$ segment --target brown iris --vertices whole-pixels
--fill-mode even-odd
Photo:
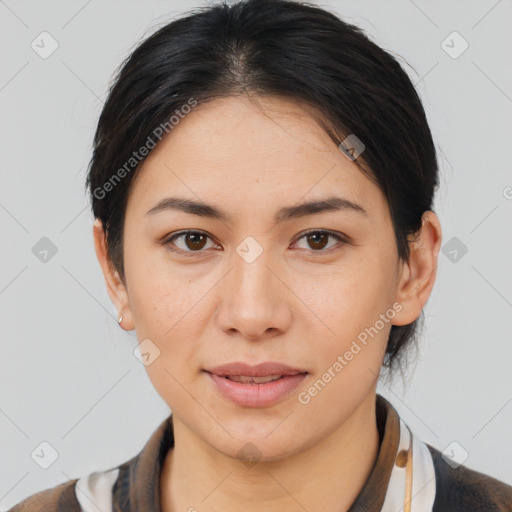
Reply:
[[[207,239],[206,235],[199,233],[187,233],[189,234],[184,234],[185,238],[185,242],[188,248],[192,250],[198,250],[202,249],[205,245]]]
[[[307,235],[308,242],[312,248],[317,249],[322,249],[326,246],[329,236],[329,234],[325,233],[312,233],[314,234]],[[310,241],[313,241],[313,245],[311,245]]]

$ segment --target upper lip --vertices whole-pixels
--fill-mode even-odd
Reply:
[[[241,362],[231,362],[211,368],[207,370],[210,373],[222,376],[243,376],[260,377],[272,375],[293,375],[307,372],[306,370],[294,368],[278,362],[264,362],[257,365],[251,365]]]

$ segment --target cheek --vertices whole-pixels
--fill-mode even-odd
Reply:
[[[152,364],[146,367],[149,376],[157,389],[174,389],[176,383],[171,374],[179,381],[183,381],[180,377],[197,370],[198,364],[197,357],[202,353],[198,345],[206,316],[204,307],[207,301],[200,301],[209,287],[197,285],[197,281],[192,278],[191,272],[192,266],[182,271],[166,259],[164,249],[149,249],[127,243],[125,263],[131,309],[139,342],[148,339],[155,345],[158,356]]]
[[[154,248],[132,243],[127,239],[125,245],[125,265],[131,309],[139,339],[150,337],[162,339],[178,320],[183,317],[190,306],[189,288],[191,280],[186,273],[180,271],[166,260],[164,248]]]
[[[307,302],[313,312],[318,312],[318,316],[324,321],[325,326],[330,327],[331,335],[345,339],[374,324],[377,319],[392,305],[395,289],[394,273],[389,269],[393,268],[391,259],[382,254],[378,256],[367,256],[354,254],[353,258],[348,258],[341,264],[328,273],[324,273],[320,278],[318,274],[312,284],[309,279],[303,283],[305,289],[309,290]]]
[[[309,403],[324,416],[326,421],[337,421],[340,413],[338,405],[343,407],[345,412],[354,409],[364,398],[377,381],[384,357],[394,311],[390,302],[389,287],[393,284],[378,271],[378,264],[371,272],[365,264],[358,268],[351,267],[352,272],[335,276],[326,281],[324,292],[320,294],[320,287],[315,290],[318,299],[312,308],[323,321],[322,334],[316,336],[315,350],[310,352],[315,358],[315,377],[302,395],[303,403]]]
[[[377,256],[360,257],[326,276],[311,289],[308,304],[321,320],[321,330],[315,338],[323,341],[317,345],[316,355],[318,358],[316,366],[322,386],[324,382],[333,382],[328,386],[331,392],[323,393],[318,405],[328,406],[327,402],[342,393],[354,393],[361,398],[378,376],[384,357],[392,320],[395,312],[392,307],[394,286],[393,272],[388,269],[392,268],[392,250],[389,257],[381,253]],[[357,394],[356,389],[360,389],[361,395]]]

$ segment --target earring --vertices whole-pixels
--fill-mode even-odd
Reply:
[[[118,324],[120,325],[122,323],[123,317],[122,315],[121,315],[118,320]]]

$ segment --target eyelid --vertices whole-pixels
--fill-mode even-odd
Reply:
[[[338,240],[338,244],[335,245],[326,250],[317,250],[319,251],[303,249],[309,253],[321,255],[323,254],[327,254],[339,248],[339,244],[346,245],[351,243],[350,238],[342,233],[326,229],[316,228],[318,229],[309,229],[302,232],[297,235],[291,245],[293,245],[306,236],[310,234],[318,234],[316,233],[326,234]],[[164,238],[159,244],[165,246],[171,251],[186,256],[192,256],[207,252],[206,250],[192,251],[188,251],[171,247],[173,240],[187,234],[199,234],[204,235],[212,240],[216,243],[211,235],[204,231],[195,229],[188,229],[172,233]]]

